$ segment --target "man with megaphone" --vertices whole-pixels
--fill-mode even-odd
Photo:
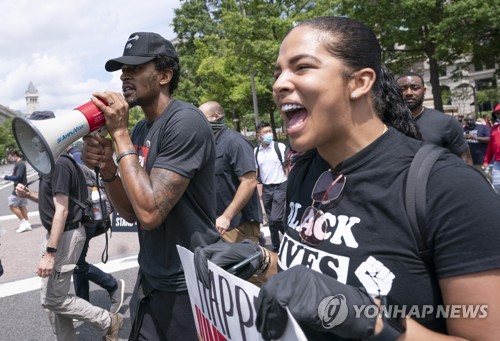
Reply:
[[[95,92],[92,101],[103,113],[110,140],[97,135],[84,137],[85,144],[81,159],[91,168],[100,167],[102,180],[115,209],[129,222],[137,221],[140,246],[138,261],[140,268],[137,282],[130,302],[132,326],[131,339],[166,340],[198,340],[181,262],[176,249],[177,244],[194,251],[197,246],[215,243],[219,237],[214,225],[216,203],[214,173],[215,148],[212,131],[202,112],[193,105],[174,99],[171,94],[177,89],[180,76],[179,58],[173,44],[156,33],[138,32],[130,35],[125,45],[123,56],[108,61],[104,68],[110,72],[120,70],[123,94],[111,92]],[[145,118],[138,122],[130,134],[128,129],[129,107],[140,106],[144,112]]]

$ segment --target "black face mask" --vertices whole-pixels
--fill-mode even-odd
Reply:
[[[466,127],[469,129],[473,129],[475,126],[475,122],[471,121],[466,121]]]
[[[216,133],[225,127],[224,118],[225,117],[221,117],[218,119],[213,121],[209,121],[210,124],[214,134],[215,133]]]

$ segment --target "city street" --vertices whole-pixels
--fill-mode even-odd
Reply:
[[[2,175],[0,185],[0,255],[5,273],[0,278],[0,327],[2,331],[0,340],[46,341],[55,340],[47,316],[40,304],[40,278],[35,275],[35,269],[40,257],[40,248],[46,232],[40,222],[36,203],[29,203],[29,218],[33,230],[19,234],[15,232],[19,224],[18,219],[9,211],[7,199],[13,188],[12,182],[5,182]],[[109,249],[109,261],[102,265],[101,258],[105,243],[104,235],[97,237],[91,241],[87,259],[91,263],[95,264],[116,277],[125,279],[126,303],[120,310],[124,315],[124,327],[120,333],[120,340],[127,340],[130,329],[130,323],[128,305],[135,281],[138,267],[137,263],[138,243],[136,233],[131,232],[114,232],[108,241]],[[110,304],[109,297],[105,290],[91,283],[90,301],[95,305],[108,309]],[[99,336],[91,326],[76,321],[77,340],[100,340]],[[9,174],[11,166],[0,166],[0,175]],[[36,179],[36,175],[29,166],[29,181]],[[39,184],[34,183],[30,188],[37,189]]]
[[[15,232],[19,224],[18,219],[9,211],[7,199],[13,188],[12,182],[5,182],[2,175],[0,183],[0,257],[5,273],[0,278],[0,341],[20,340],[27,341],[46,341],[55,340],[47,315],[40,305],[40,278],[35,275],[35,269],[40,258],[41,244],[47,231],[41,225],[36,204],[30,202],[29,209],[29,218],[33,230],[19,234]],[[119,232],[113,232],[111,237],[108,241],[109,249],[109,261],[103,265],[101,259],[105,244],[104,234],[92,239],[87,258],[88,262],[96,265],[117,278],[122,278],[126,281],[125,290],[125,303],[120,311],[124,316],[124,326],[119,335],[121,340],[127,340],[131,326],[128,308],[128,304],[135,282],[138,268],[137,256],[139,248],[136,232],[121,228]],[[90,301],[95,305],[108,309],[110,304],[109,297],[105,290],[91,283]],[[100,340],[99,336],[90,325],[76,322],[77,341]],[[9,174],[9,166],[0,166],[0,175]],[[29,166],[29,181],[36,179],[36,175]],[[269,231],[267,227],[262,229],[269,244]],[[39,184],[34,183],[30,188],[37,189]]]

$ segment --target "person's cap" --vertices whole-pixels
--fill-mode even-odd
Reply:
[[[170,57],[178,62],[179,60],[178,55],[172,43],[158,34],[149,32],[137,32],[130,35],[124,47],[123,56],[106,61],[105,67],[106,71],[111,72],[119,70],[124,65],[138,65],[146,63],[160,56]]]
[[[32,120],[43,120],[53,118],[55,118],[55,116],[53,112],[51,111],[35,111],[30,115],[29,119]]]
[[[500,104],[498,104],[494,107],[493,112],[493,113],[497,113],[500,112]]]

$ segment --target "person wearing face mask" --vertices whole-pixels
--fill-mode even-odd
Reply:
[[[471,114],[466,115],[464,120],[465,124],[463,129],[464,131],[464,137],[468,143],[471,154],[474,167],[481,170],[483,165],[484,159],[486,152],[487,146],[490,139],[490,129],[485,125],[477,123],[476,120],[477,119],[475,114],[471,113]]]
[[[271,237],[272,247],[272,252],[278,252],[280,244],[280,232],[284,234],[284,224],[283,220],[284,216],[287,176],[284,165],[283,160],[285,160],[286,150],[286,146],[282,143],[273,141],[273,132],[270,124],[266,122],[260,122],[257,127],[257,135],[259,142],[259,146],[254,149],[255,161],[258,179],[262,186],[262,199],[268,220]]]
[[[263,255],[235,274],[243,279],[255,273],[265,280],[255,301],[255,324],[263,339],[277,339],[283,337],[289,313],[295,318],[309,340],[359,340],[382,341],[415,340],[497,340],[500,333],[500,231],[498,227],[500,200],[484,177],[446,149],[434,147],[441,153],[428,175],[425,192],[426,206],[420,232],[413,230],[405,203],[406,187],[416,152],[432,145],[420,140],[419,131],[394,79],[382,62],[382,50],[375,33],[365,25],[350,18],[327,16],[294,23],[281,44],[274,69],[273,97],[286,127],[291,148],[299,153],[289,174],[286,198],[286,226],[279,254]],[[258,249],[247,244],[226,243],[197,248],[193,257],[198,277],[207,287],[211,286],[207,259],[220,266],[229,267],[254,254]],[[488,309],[487,314],[469,314],[466,310],[481,306]],[[418,239],[426,241],[428,256],[420,253]],[[436,313],[448,309],[452,314]]]
[[[500,104],[497,104],[494,109],[492,113],[492,117],[493,125],[491,129],[491,133],[487,148],[485,158],[484,156],[483,170],[485,170],[491,163],[493,167],[491,171],[492,181],[494,187],[497,193],[500,195]]]
[[[251,142],[238,132],[228,128],[224,122],[225,115],[223,107],[217,101],[208,101],[199,106],[212,127],[216,144],[216,150],[215,173],[217,206],[216,211],[216,227],[222,239],[227,242],[239,242],[247,239],[255,243],[259,242],[260,226],[262,219],[262,214],[257,189],[257,181],[255,165],[253,158],[253,148]]]

